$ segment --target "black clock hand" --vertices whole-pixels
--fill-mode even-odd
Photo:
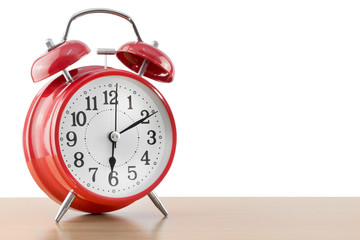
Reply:
[[[111,167],[111,172],[113,172],[114,167],[116,163],[116,158],[114,156],[114,151],[116,142],[112,142],[112,155],[109,159],[110,169]]]
[[[117,130],[117,114],[118,98],[118,85],[117,82],[115,86],[116,88],[115,92],[116,92],[115,111],[115,133]],[[116,141],[115,143],[115,149],[116,147]]]
[[[150,117],[158,112],[157,110],[156,112],[154,112],[151,114],[135,122],[120,132],[120,134],[121,134],[127,131],[141,123]]]
[[[112,143],[112,155],[109,159],[110,169],[111,167],[111,172],[113,172],[114,167],[116,163],[116,158],[114,157],[114,153],[116,146],[116,142],[118,141],[114,140],[119,138],[117,138],[113,139],[113,134],[118,135],[117,132],[117,115],[118,97],[118,85],[116,82],[115,87],[116,87],[115,94],[116,92],[115,104],[115,131],[111,133],[109,137]]]

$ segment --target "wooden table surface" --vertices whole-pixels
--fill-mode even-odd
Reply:
[[[154,207],[149,199],[145,198],[124,209],[111,213],[99,215],[84,214],[70,209],[58,225],[53,220],[59,206],[50,200],[43,198],[0,198],[0,239],[52,239],[84,239],[88,240],[121,239],[131,240],[136,239],[179,239],[183,240],[198,239],[235,239],[254,240],[263,239],[269,240],[322,239],[331,240],[335,239],[344,240],[360,240],[360,198],[161,198],[169,212],[169,217],[163,218],[160,212]]]

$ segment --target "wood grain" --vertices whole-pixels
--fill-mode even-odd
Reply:
[[[0,239],[84,239],[88,240],[121,239],[179,239],[183,240],[198,239],[214,239],[279,240],[322,239],[331,240],[335,239],[344,240],[360,240],[360,198],[161,198],[169,211],[169,218],[163,218],[161,214],[152,204],[149,199],[145,198],[122,210],[107,214],[93,215],[69,210],[60,223],[56,225],[53,220],[59,206],[48,199],[32,198],[1,198],[0,203]]]

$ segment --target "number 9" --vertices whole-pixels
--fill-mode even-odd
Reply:
[[[67,145],[70,147],[72,147],[76,145],[77,141],[77,136],[75,132],[71,131],[66,134],[66,139],[70,142],[67,142]],[[69,143],[72,142],[74,143]]]

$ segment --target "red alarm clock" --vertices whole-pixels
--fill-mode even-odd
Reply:
[[[75,14],[69,21],[62,41],[55,46],[49,38],[46,43],[49,51],[34,62],[31,71],[32,80],[36,83],[62,71],[61,75],[42,88],[32,102],[26,117],[23,135],[23,145],[27,164],[31,174],[41,189],[52,199],[62,205],[54,221],[59,221],[69,208],[91,213],[100,213],[112,211],[122,208],[147,195],[166,217],[167,211],[153,190],[163,179],[169,170],[174,157],[176,145],[176,129],[173,115],[168,104],[160,92],[143,77],[163,82],[171,82],[174,77],[174,68],[170,59],[157,48],[157,41],[150,45],[143,42],[133,20],[127,15],[117,11],[106,9],[90,9]],[[92,13],[107,13],[122,17],[131,23],[138,41],[126,43],[118,49],[99,49],[97,53],[105,55],[105,66],[86,66],[66,71],[68,67],[91,51],[82,41],[67,40],[71,22],[81,16]],[[106,55],[115,55],[126,66],[137,74],[128,71],[106,67]]]

